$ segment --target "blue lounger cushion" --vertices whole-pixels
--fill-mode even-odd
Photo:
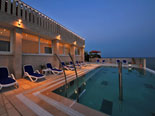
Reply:
[[[64,66],[65,66],[65,63],[63,62],[60,63]]]
[[[14,83],[17,81],[9,77],[8,69],[4,67],[3,67],[1,68],[0,69],[0,84],[5,85],[9,84]]]
[[[34,71],[31,65],[28,65],[24,67],[25,71],[26,72],[30,75],[34,73]]]
[[[68,67],[73,68],[75,68],[73,66],[73,62],[70,62],[70,66]],[[75,64],[75,66],[81,66],[79,64]]]
[[[32,65],[25,65],[24,68],[24,77],[29,77],[32,82],[35,82],[39,79],[45,78],[45,76],[41,74],[40,73],[38,70],[34,71]]]
[[[123,63],[127,63],[127,61],[125,60],[123,60]]]
[[[2,80],[0,78],[0,84],[3,84],[1,85],[5,84],[9,84],[17,82],[13,79],[8,77]]]
[[[120,60],[117,60],[117,63],[120,63]]]
[[[55,69],[51,69],[55,71],[61,72],[63,70]]]
[[[29,75],[37,77],[40,78],[38,77],[43,77],[44,75],[36,73],[34,73]]]
[[[40,78],[38,77],[43,77],[44,75],[36,73],[34,73],[34,71],[31,65],[27,65],[23,68],[25,68],[25,73],[26,71],[29,75],[34,76]]]
[[[46,64],[47,68],[51,68],[49,69],[56,71],[61,72],[62,70],[51,67],[53,66],[49,63]]]
[[[74,70],[74,67],[70,65],[69,66],[67,65],[63,62],[61,62],[62,66],[66,67],[72,70]]]
[[[7,68],[3,67],[5,68],[0,68],[0,80],[7,78],[8,78],[9,73],[8,72]]]

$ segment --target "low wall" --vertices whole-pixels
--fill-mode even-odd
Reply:
[[[43,56],[45,55],[23,55],[22,58],[22,66],[26,65],[27,64],[31,64],[34,68],[35,69],[40,69],[40,65],[45,65],[47,63],[52,63],[52,65],[55,65],[54,56],[51,55],[47,56],[49,55],[45,56],[47,55]]]
[[[65,56],[59,56],[62,62],[70,62],[71,60],[69,56],[67,55]]]
[[[129,63],[134,64],[139,66],[140,67],[144,67],[145,69],[146,65],[146,59],[142,58],[90,58],[90,62],[97,62],[98,59],[102,64],[102,62],[104,59],[106,64],[107,63],[116,64],[117,62],[117,60],[124,61],[122,60],[126,60],[128,64]]]
[[[75,56],[76,61],[82,61],[82,60],[81,56]]]

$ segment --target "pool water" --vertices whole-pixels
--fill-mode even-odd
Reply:
[[[76,82],[78,82],[79,92],[80,92],[79,103],[82,104],[99,111],[113,116],[155,116],[155,75],[146,71],[138,69],[127,70],[129,69],[127,68],[123,68],[122,70],[123,84],[123,99],[122,103],[119,99],[119,83],[118,72],[118,68],[112,67],[100,67],[79,78],[78,80],[75,80],[68,84],[67,94],[66,98],[67,97],[71,99],[76,100],[77,96],[76,92],[77,84]],[[61,87],[53,91],[54,92],[60,95],[65,96],[65,91],[64,86]]]

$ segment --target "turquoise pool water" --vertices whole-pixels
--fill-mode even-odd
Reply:
[[[118,68],[110,67],[100,67],[79,78],[78,80],[79,84],[78,83],[80,94],[79,103],[82,104],[99,111],[114,116],[155,116],[155,75],[146,71],[137,69],[128,70],[127,68],[123,68],[122,72],[123,80],[123,102],[120,102],[118,98],[119,96]],[[75,91],[77,86],[76,80],[69,83],[69,86],[67,90],[67,97],[74,100],[78,97]],[[64,90],[64,86],[55,90],[54,92],[63,96],[65,96]]]

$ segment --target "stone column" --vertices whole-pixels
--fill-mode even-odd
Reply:
[[[70,53],[75,63],[76,60],[75,53],[76,46],[74,45],[72,45],[70,51]]]
[[[146,68],[146,59],[144,57],[143,62],[143,68]]]
[[[84,61],[85,57],[84,51],[84,47],[82,47],[81,50],[81,61]]]
[[[54,64],[53,64],[55,67],[59,67],[59,62],[55,55],[55,54],[59,55],[59,40],[56,40],[56,39],[52,41],[53,46],[53,50],[54,60]]]
[[[13,51],[14,55],[13,62],[13,67],[14,73],[16,78],[21,78],[22,76],[22,29],[18,28],[17,27],[14,31],[14,35],[13,46]]]

